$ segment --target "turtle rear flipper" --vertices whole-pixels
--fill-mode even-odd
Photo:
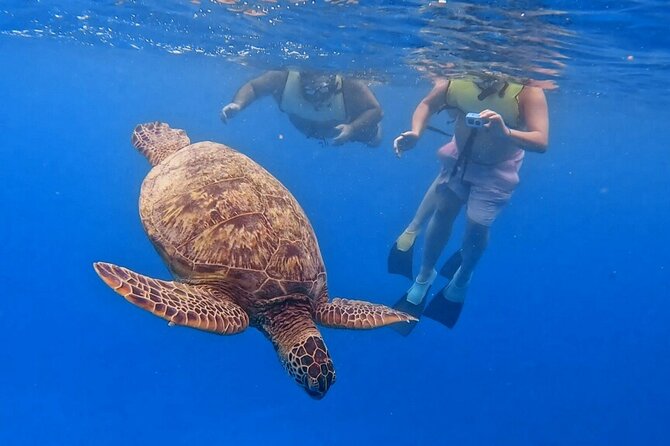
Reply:
[[[185,131],[180,129],[173,129],[168,124],[160,122],[153,122],[137,125],[134,130],[131,139],[132,144],[145,156],[154,167],[167,157],[190,144],[190,140]]]
[[[362,301],[336,298],[329,302],[325,302],[319,305],[316,310],[316,322],[323,326],[334,328],[361,329],[371,329],[385,326],[397,323],[410,323],[418,321],[412,316],[383,305]]]
[[[246,329],[249,323],[249,318],[246,312],[221,292],[207,287],[191,285],[172,281],[164,281],[144,276],[124,268],[108,263],[98,262],[94,264],[94,269],[107,285],[130,302],[172,323],[219,334],[236,334]]]

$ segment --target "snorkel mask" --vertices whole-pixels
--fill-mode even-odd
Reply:
[[[338,83],[336,75],[317,74],[309,74],[301,73],[301,84],[303,96],[310,102],[313,104],[321,104],[330,98],[339,91],[340,87]]]
[[[509,85],[507,81],[502,77],[492,72],[485,71],[477,76],[473,81],[482,92],[478,95],[478,100],[483,100],[492,94],[497,93],[499,97],[503,97],[507,88]]]

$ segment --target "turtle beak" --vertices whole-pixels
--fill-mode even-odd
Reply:
[[[320,399],[324,397],[329,389],[335,381],[335,370],[327,349],[320,336],[309,336],[300,344],[296,346],[293,351],[298,354],[293,356],[287,365],[290,373],[299,385],[303,387],[310,397],[316,399]]]
[[[328,364],[322,364],[316,378],[308,377],[308,384],[304,387],[309,396],[317,400],[323,399],[335,379],[334,369],[332,367],[332,361]]]

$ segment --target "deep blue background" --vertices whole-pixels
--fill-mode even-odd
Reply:
[[[217,114],[241,83],[256,74],[211,58],[162,55],[57,43],[3,38],[0,42],[0,180],[0,282],[0,444],[78,445],[159,444],[470,444],[479,445],[668,444],[670,396],[669,255],[670,192],[667,109],[630,91],[583,97],[565,88],[549,94],[552,145],[546,155],[527,155],[520,188],[494,228],[491,246],[477,271],[465,312],[454,331],[425,320],[408,339],[386,329],[369,332],[323,330],[338,372],[338,382],[323,401],[313,401],[285,375],[270,344],[255,329],[230,338],[175,327],[126,303],[100,281],[91,268],[92,261],[110,261],[154,277],[170,277],[142,230],[137,211],[138,188],[150,165],[130,146],[130,132],[137,123],[160,119],[187,131],[193,141],[212,139],[243,150],[285,183],[303,205],[318,235],[333,295],[393,303],[410,283],[386,273],[386,254],[439,168],[433,152],[444,141],[428,134],[415,151],[398,161],[390,150],[392,138],[407,127],[414,107],[431,85],[373,87],[385,110],[385,141],[379,150],[353,146],[324,148],[298,134],[269,98],[258,102],[225,127]]]

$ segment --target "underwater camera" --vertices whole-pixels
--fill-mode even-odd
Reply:
[[[478,113],[468,113],[466,116],[466,125],[469,127],[476,128],[480,128],[484,126],[484,125],[490,121],[486,118],[481,118]]]

